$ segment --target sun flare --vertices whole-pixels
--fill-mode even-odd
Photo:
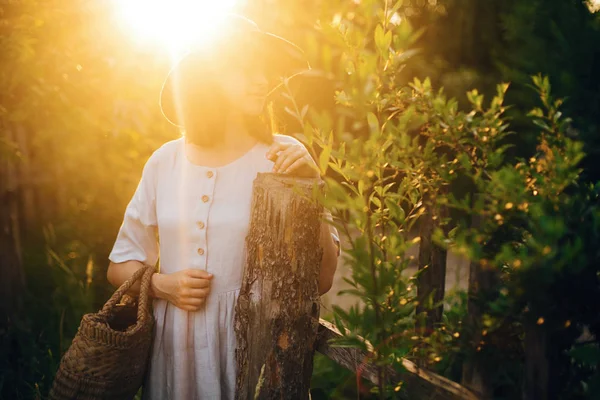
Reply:
[[[232,10],[237,0],[113,0],[119,18],[129,31],[136,39],[147,43],[156,44],[163,47],[173,55],[181,54],[192,46],[201,45],[210,41],[222,30],[221,23],[224,15]]]

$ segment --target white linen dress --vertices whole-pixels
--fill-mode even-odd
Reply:
[[[265,157],[270,145],[260,142],[245,154],[224,166],[208,167],[192,163],[185,155],[185,137],[165,143],[153,153],[145,164],[139,184],[125,211],[124,218],[109,258],[114,263],[136,260],[149,265],[155,265],[160,255],[160,273],[170,273],[189,268],[203,269],[213,274],[210,293],[201,309],[193,312],[180,309],[163,299],[153,299],[155,326],[151,359],[143,391],[143,400],[187,400],[234,399],[236,372],[235,358],[234,307],[240,290],[245,260],[245,239],[249,226],[253,182],[258,172],[271,172],[274,163]],[[289,136],[274,135],[274,141],[302,143]],[[330,232],[339,244],[337,230],[330,224]]]

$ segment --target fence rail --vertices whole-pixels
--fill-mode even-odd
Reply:
[[[411,361],[403,359],[402,364],[405,370],[400,372],[390,368],[387,374],[391,381],[403,382],[403,389],[399,392],[399,396],[404,399],[434,400],[476,400],[480,398],[475,394],[459,384],[441,376],[421,368]],[[338,338],[342,336],[341,332],[331,323],[323,319],[320,319],[316,346],[316,350],[341,366],[355,373],[359,373],[374,384],[378,383],[378,374],[375,366],[367,361],[371,354],[360,349],[344,347],[334,347],[328,343],[330,339]],[[367,349],[372,347],[367,341]]]

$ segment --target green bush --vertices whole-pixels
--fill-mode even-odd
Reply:
[[[287,110],[302,126],[301,138],[319,150],[319,165],[327,183],[327,193],[321,200],[336,215],[337,227],[348,243],[343,256],[352,273],[345,281],[353,288],[342,293],[359,297],[361,304],[347,310],[335,307],[334,319],[340,330],[350,329],[336,345],[367,349],[366,338],[375,348],[373,359],[383,377],[386,364],[398,368],[401,357],[415,358],[419,363],[460,379],[460,363],[467,364],[478,360],[488,388],[497,397],[520,396],[526,362],[532,361],[525,341],[531,324],[549,334],[548,351],[557,356],[534,368],[547,368],[552,379],[547,382],[553,393],[593,396],[595,376],[588,360],[577,360],[582,352],[567,353],[584,327],[594,326],[597,309],[589,304],[598,291],[598,254],[592,245],[598,236],[597,188],[581,186],[579,163],[584,156],[582,143],[567,136],[572,122],[561,113],[562,101],[551,99],[549,79],[541,76],[532,77],[540,107],[528,114],[529,124],[539,128],[535,153],[523,160],[508,157],[512,136],[520,133],[510,130],[504,98],[509,84],[497,85],[496,95],[486,103],[477,89],[467,93],[467,108],[433,88],[429,79],[404,82],[401,69],[414,53],[411,47],[421,33],[413,31],[406,19],[393,18],[395,10],[386,2],[363,2],[343,11],[337,10],[331,24],[321,27],[336,61],[336,108],[329,114],[305,109],[291,98]],[[482,313],[464,322],[457,336],[449,333],[452,324],[447,318],[437,322],[433,331],[422,331],[424,315],[415,311],[420,303],[427,310],[436,306],[432,296],[418,297],[419,276],[408,276],[405,272],[412,261],[406,250],[419,241],[408,235],[429,216],[435,222],[434,242],[440,247],[454,251],[489,272],[491,283],[472,295],[473,304],[479,304]],[[392,382],[372,389],[383,398],[396,395],[402,383]],[[571,289],[558,297],[558,291],[575,282],[581,285],[582,292],[574,296]],[[564,309],[559,311],[554,302],[560,297]],[[573,362],[582,364],[581,368],[571,368]]]

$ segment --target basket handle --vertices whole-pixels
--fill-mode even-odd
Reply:
[[[137,314],[137,320],[143,322],[146,318],[146,311],[149,294],[149,290],[152,276],[154,272],[154,266],[145,266],[133,272],[135,273],[121,285],[104,305],[102,309],[98,314],[106,317],[109,313],[116,305],[120,301],[123,296],[140,277],[142,278],[139,299]]]
[[[145,323],[146,319],[149,314],[147,305],[150,300],[150,292],[151,280],[152,276],[155,272],[155,268],[149,265],[142,277],[138,308],[137,317],[138,323]]]

